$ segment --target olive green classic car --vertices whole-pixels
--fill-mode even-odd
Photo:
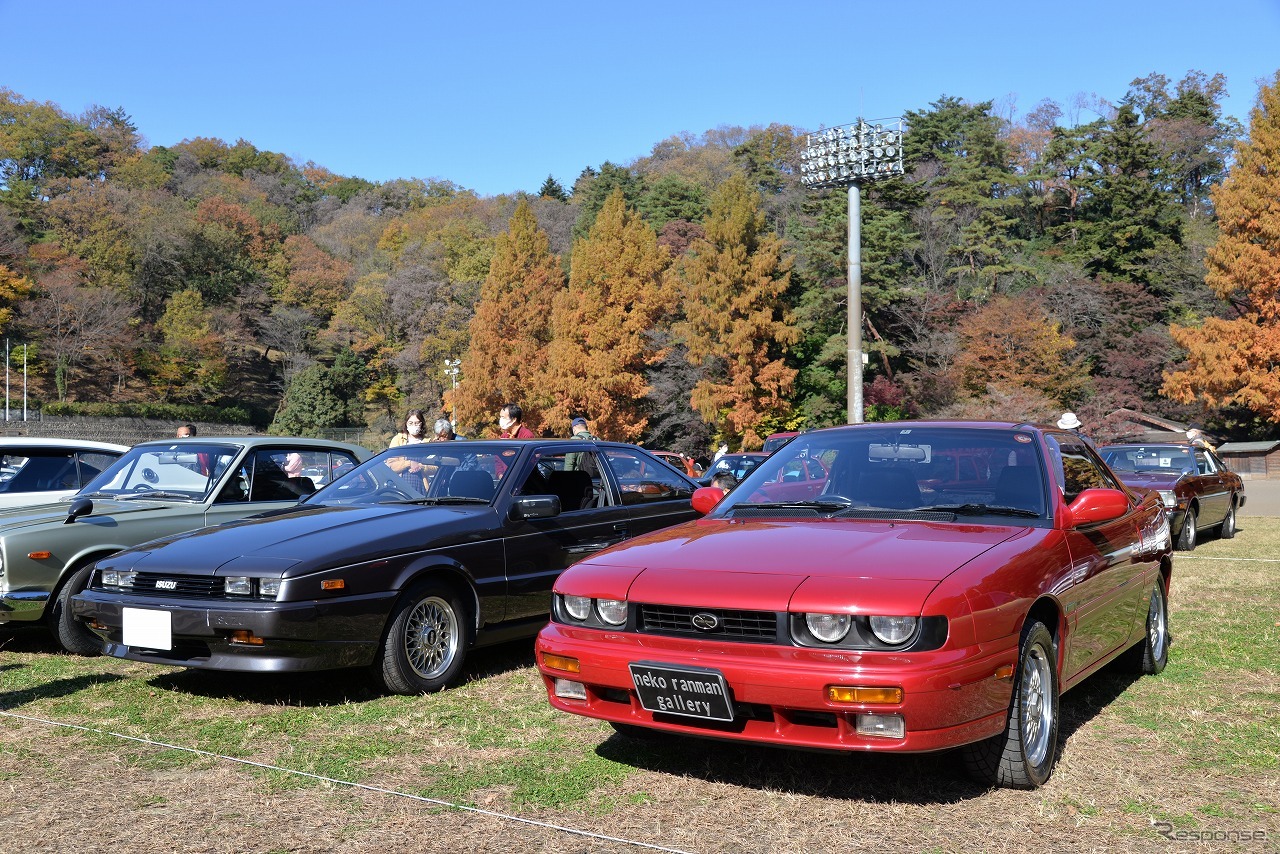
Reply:
[[[372,454],[356,445],[312,439],[272,437],[198,438],[158,440],[136,445],[71,498],[59,502],[0,511],[0,627],[46,622],[64,648],[77,654],[95,654],[101,650],[101,640],[71,618],[69,598],[84,589],[92,564],[103,556],[154,539],[289,506],[317,489],[317,481],[333,480]]]

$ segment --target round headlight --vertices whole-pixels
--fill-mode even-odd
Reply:
[[[814,613],[805,615],[806,626],[812,635],[819,640],[828,643],[834,643],[843,639],[849,631],[852,621],[851,617],[846,614],[820,614]]]
[[[602,620],[608,624],[617,626],[625,624],[627,617],[627,605],[626,600],[601,599],[596,604],[597,610]]]
[[[566,613],[575,620],[584,621],[588,618],[590,612],[591,600],[589,597],[565,595],[562,599]]]
[[[884,643],[894,645],[900,644],[910,638],[916,630],[917,618],[901,616],[872,616],[869,621],[871,630],[877,639]]]

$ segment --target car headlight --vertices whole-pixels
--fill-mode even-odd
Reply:
[[[246,576],[236,576],[234,577],[227,577],[224,581],[224,587],[225,593],[229,595],[244,596],[252,595],[252,582],[250,578]]]
[[[592,599],[589,597],[566,595],[562,597],[565,612],[572,618],[579,621],[585,621],[590,614],[591,605]]]
[[[101,574],[101,582],[103,586],[128,587],[132,586],[136,577],[136,572],[130,571],[108,570],[103,570]]]
[[[627,618],[627,604],[625,600],[605,599],[598,599],[596,605],[597,611],[604,622],[616,626],[623,625]]]
[[[874,636],[883,643],[891,645],[898,645],[911,638],[915,632],[918,621],[916,617],[900,616],[872,616],[869,620],[869,625]]]
[[[1158,490],[1164,507],[1170,509],[1177,507],[1178,503],[1176,495],[1172,490]]]
[[[259,595],[265,599],[276,599],[279,595],[282,583],[282,579],[264,578],[259,580]]]
[[[819,640],[828,643],[836,643],[843,639],[848,633],[852,623],[852,618],[846,614],[830,614],[813,613],[804,615],[806,626],[811,634]]]

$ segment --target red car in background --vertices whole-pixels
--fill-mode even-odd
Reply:
[[[1167,519],[1156,493],[1127,491],[1087,442],[1069,431],[1012,423],[902,422],[867,424],[806,432],[761,463],[704,518],[635,539],[590,556],[561,574],[554,588],[552,619],[536,640],[537,660],[553,707],[610,722],[621,734],[644,736],[648,731],[812,749],[915,752],[960,748],[970,772],[987,783],[1029,788],[1047,781],[1058,753],[1059,696],[1117,657],[1144,673],[1159,673],[1167,663],[1171,542]],[[805,489],[781,497],[774,491],[797,467],[806,471]]]
[[[1212,449],[1187,443],[1163,443],[1159,444],[1118,444],[1105,446],[1099,451],[1110,467],[1125,484],[1131,487],[1154,490],[1159,494],[1168,512],[1171,530],[1178,550],[1193,551],[1203,530],[1214,531],[1222,539],[1234,538],[1236,531],[1236,514],[1246,501],[1242,477],[1229,470]]]

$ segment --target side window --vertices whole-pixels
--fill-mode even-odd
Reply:
[[[295,501],[313,493],[319,486],[333,478],[340,462],[353,465],[355,460],[346,455],[309,448],[275,448],[255,451],[249,487],[249,501]]]
[[[98,475],[106,468],[116,461],[117,456],[109,454],[93,452],[80,452],[79,457],[79,475],[80,481],[77,488],[82,487]]]
[[[1093,488],[1118,488],[1117,484],[1106,473],[1100,461],[1090,448],[1082,440],[1050,435],[1049,442],[1053,454],[1057,478],[1065,500],[1070,505],[1083,490]]]
[[[1209,455],[1202,450],[1196,450],[1195,455],[1197,472],[1202,475],[1214,474],[1216,469]]]
[[[597,453],[592,450],[562,453],[539,453],[518,494],[524,495],[543,494],[555,495],[559,498],[562,514],[608,506],[612,503],[609,492],[600,475],[600,465]]]
[[[626,449],[610,448],[604,455],[618,483],[624,506],[691,497],[693,489],[671,468],[642,454]]]

